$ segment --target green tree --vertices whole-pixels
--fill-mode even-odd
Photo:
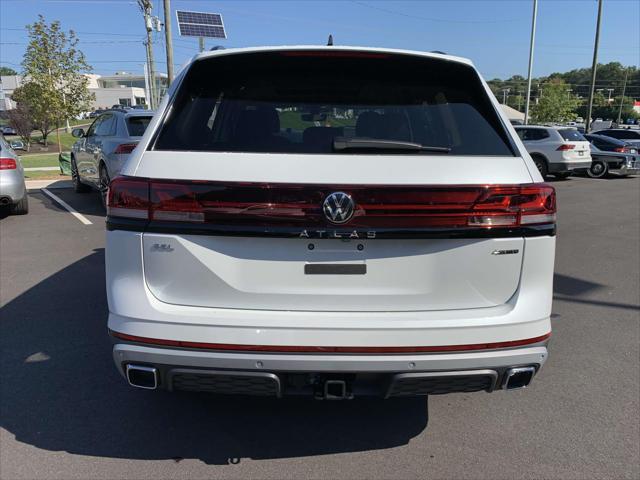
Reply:
[[[41,133],[45,146],[47,145],[47,137],[56,128],[57,118],[55,110],[51,107],[49,94],[42,86],[35,82],[28,82],[13,91],[12,99],[17,103],[18,107],[29,114],[29,122],[33,128]]]
[[[576,110],[579,104],[579,100],[571,91],[570,86],[560,79],[553,79],[541,85],[540,90],[540,96],[537,103],[532,109],[532,116],[538,123],[563,122],[573,120],[576,116]]]
[[[53,21],[50,25],[46,21],[40,14],[38,20],[28,27],[29,42],[22,62],[23,72],[26,82],[21,88],[16,90],[13,97],[17,102],[22,101],[26,103],[32,115],[33,122],[42,133],[44,144],[47,145],[47,137],[54,127],[58,127],[66,120],[76,117],[82,112],[90,109],[90,103],[94,96],[88,89],[88,78],[83,74],[91,71],[91,67],[87,64],[84,54],[77,47],[79,41],[72,29],[67,34],[62,30],[59,21]]]
[[[0,76],[10,76],[17,75],[17,72],[13,69],[9,67],[4,66],[0,66]]]

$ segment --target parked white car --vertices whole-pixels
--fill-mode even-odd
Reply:
[[[550,173],[558,178],[566,178],[571,175],[573,171],[590,169],[592,160],[590,154],[590,143],[576,128],[568,127],[525,125],[527,126],[516,126],[515,129],[521,139],[539,171],[544,178]]]
[[[131,385],[143,388],[273,396],[310,395],[325,399],[346,399],[361,395],[391,397],[520,388],[527,386],[548,358],[555,247],[555,190],[540,175],[487,86],[470,61],[441,54],[370,48],[312,46],[233,49],[199,53],[179,75],[138,145],[108,191],[106,273],[110,332],[116,366]]]

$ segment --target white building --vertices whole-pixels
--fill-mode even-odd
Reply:
[[[0,76],[0,111],[9,110],[15,108],[15,103],[11,99],[14,90],[21,85],[22,76],[13,75],[11,76]]]
[[[123,72],[117,72],[113,75],[105,76],[93,74],[86,75],[89,80],[88,88],[95,96],[91,109],[110,108],[114,105],[132,106],[137,105],[149,105],[150,101],[145,76]],[[0,110],[9,110],[15,108],[15,103],[11,99],[14,90],[22,84],[22,76],[17,75],[0,77]],[[160,93],[159,99],[166,93],[168,81],[166,73],[156,73],[156,83],[159,87]]]
[[[89,79],[89,90],[95,94],[94,108],[109,108],[114,105],[134,106],[135,105],[149,105],[150,101],[145,76],[123,72],[117,72],[113,75],[108,76],[92,75],[88,75]],[[166,74],[162,73],[156,73],[156,84],[160,89],[160,99],[167,90],[168,79]]]

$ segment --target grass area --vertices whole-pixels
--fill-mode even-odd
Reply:
[[[79,125],[89,125],[95,120],[93,119],[79,119],[75,120],[70,120],[69,123],[71,127]]]
[[[20,158],[22,164],[24,168],[47,167],[57,166],[59,165],[57,152],[52,154],[40,155],[35,155],[30,157],[29,155],[22,155]]]
[[[62,151],[70,151],[71,147],[77,140],[77,138],[73,137],[70,132],[68,133],[61,131],[60,134],[60,139]],[[38,134],[34,134],[32,137],[31,153],[39,153],[39,147],[43,146],[39,143],[42,139],[42,136]],[[49,134],[47,138],[50,150],[57,151],[57,136],[55,131]]]
[[[25,173],[25,180],[35,180],[54,179],[65,180],[69,180],[72,178],[69,176],[62,175],[57,171],[30,171]]]

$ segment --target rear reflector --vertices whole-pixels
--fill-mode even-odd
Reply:
[[[547,341],[551,336],[551,332],[541,336],[526,339],[500,342],[473,344],[429,346],[305,346],[283,345],[250,345],[210,343],[174,340],[153,338],[130,335],[110,330],[109,333],[114,337],[125,341],[171,347],[229,351],[251,351],[281,353],[319,353],[386,354],[429,353],[482,350],[518,347]]]
[[[346,192],[355,201],[353,218],[339,227],[347,229],[430,229],[509,228],[524,225],[551,224],[555,222],[556,205],[554,187],[543,183],[522,185],[396,186],[370,186],[271,184],[154,180],[129,177],[118,177],[111,182],[108,198],[108,215],[112,217],[142,218],[157,222],[204,224],[265,229],[273,227],[322,228],[333,226],[324,214],[323,203],[327,196],[336,191]]]
[[[564,151],[571,150],[575,148],[575,145],[571,144],[561,144],[557,149],[557,151]]]
[[[115,154],[128,154],[132,152],[136,147],[138,143],[124,143],[126,144],[122,144],[118,145],[114,151]]]
[[[4,158],[0,158],[0,170],[12,170],[17,168],[17,163],[15,159],[11,158],[7,158],[3,157]]]

